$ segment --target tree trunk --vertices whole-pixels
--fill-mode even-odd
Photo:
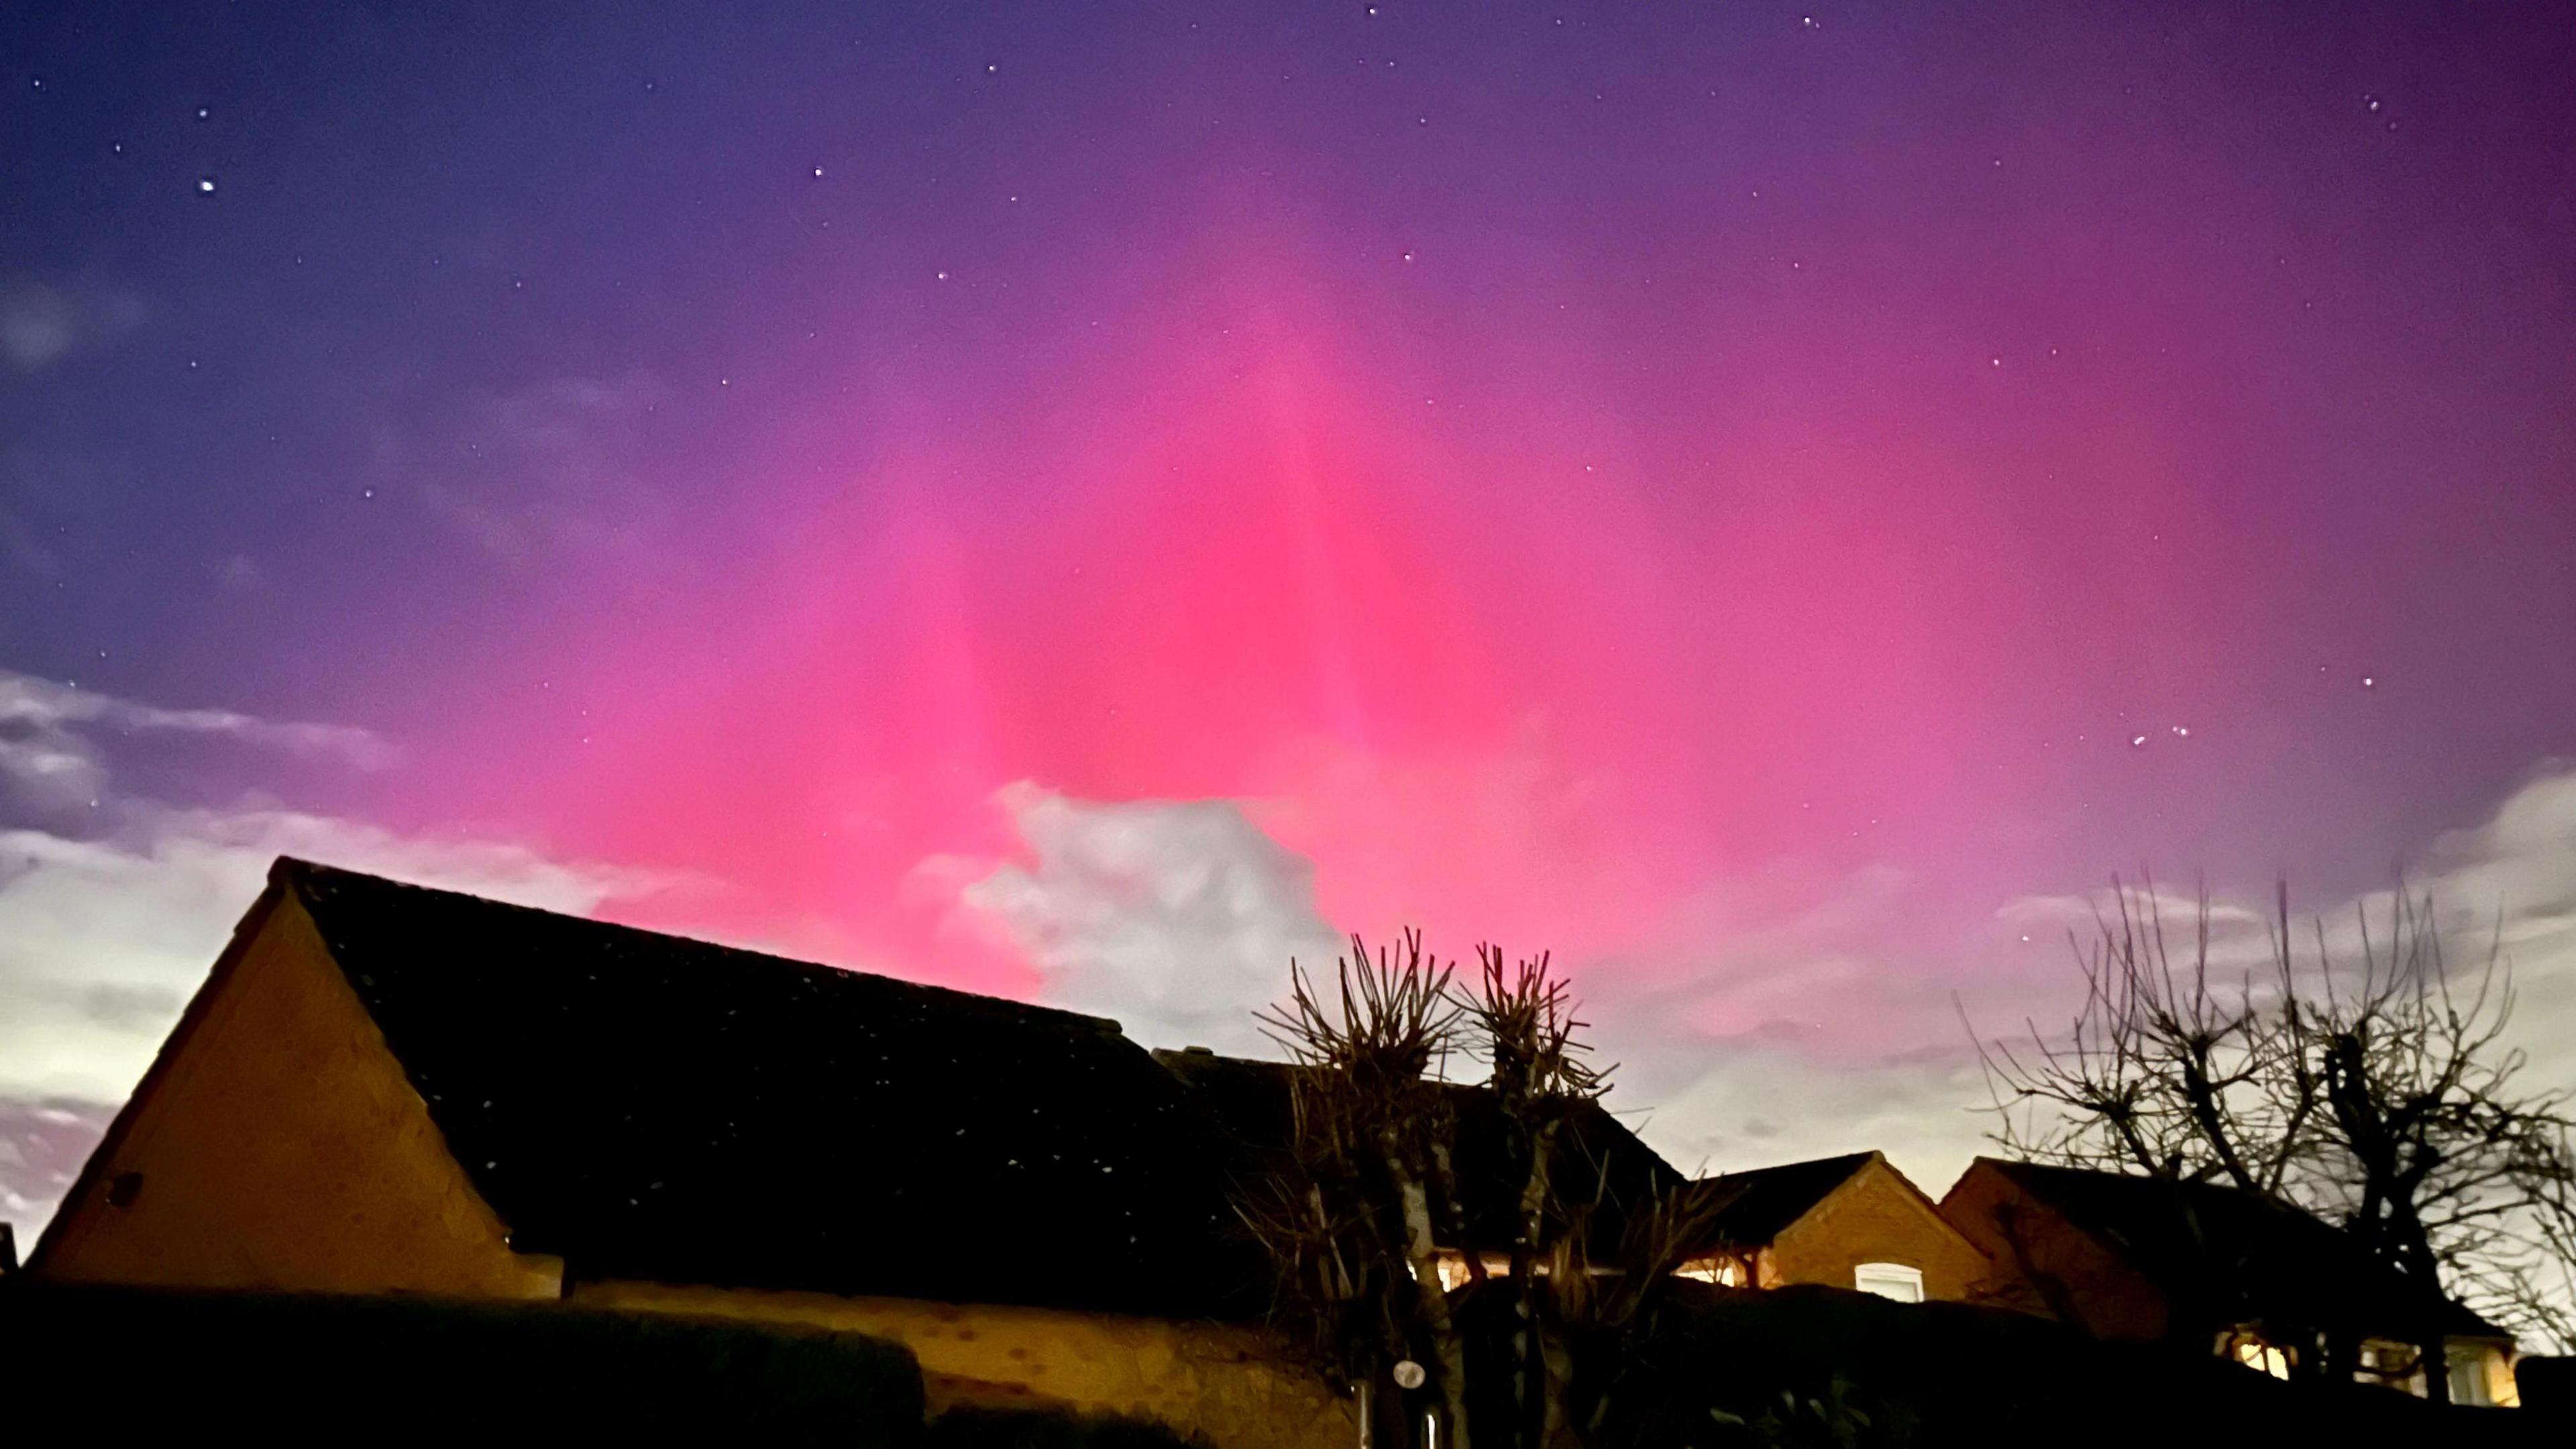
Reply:
[[[1550,1116],[1532,1133],[1528,1171],[1519,1205],[1519,1231],[1513,1254],[1525,1339],[1519,1371],[1521,1383],[1537,1390],[1537,1403],[1521,1403],[1520,1434],[1532,1449],[1544,1449],[1554,1443],[1555,1428],[1563,1422],[1564,1375],[1550,1354],[1554,1344],[1547,1292],[1564,1293],[1567,1285],[1552,1282],[1543,1293],[1534,1266],[1545,1235],[1545,1209],[1551,1193],[1551,1167],[1557,1120]]]
[[[2451,1401],[2445,1336],[2437,1326],[2425,1336],[2419,1351],[2419,1360],[2425,1383],[2425,1396],[2430,1403],[2447,1406]]]
[[[1464,1345],[1450,1315],[1446,1291],[1440,1279],[1430,1203],[1424,1183],[1409,1169],[1392,1128],[1380,1140],[1389,1175],[1397,1189],[1406,1231],[1406,1258],[1414,1281],[1418,1312],[1431,1343],[1448,1420],[1447,1449],[1471,1449],[1466,1408],[1467,1371]]]

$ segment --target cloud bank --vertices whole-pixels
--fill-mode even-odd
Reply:
[[[282,853],[553,909],[580,912],[651,891],[659,882],[628,872],[557,862],[523,845],[495,841],[404,837],[363,823],[256,804],[184,807],[118,792],[109,756],[157,733],[178,733],[378,764],[394,757],[387,744],[366,732],[334,726],[271,721],[222,710],[161,708],[19,675],[0,673],[0,847],[0,1210],[27,1239],[50,1214],[78,1161],[140,1075]]]
[[[1899,926],[1919,911],[1904,873],[1884,867],[1792,888],[1758,881],[1723,883],[1680,912],[1647,955],[1569,964],[1605,1055],[1622,1063],[1611,1105],[1684,1170],[1726,1170],[1869,1148],[1884,1149],[1936,1195],[1985,1147],[1987,1093],[1948,985],[1954,983],[1980,1028],[2013,1034],[2027,1013],[2045,1028],[2075,989],[2064,933],[2090,930],[2094,896],[2026,896],[1998,904],[1990,918],[1911,938]],[[1289,958],[1328,963],[1342,938],[1315,908],[1313,865],[1262,832],[1234,801],[1091,802],[1020,784],[1003,796],[1031,857],[965,880],[960,901],[1015,942],[1044,975],[1047,999],[1120,1019],[1139,1040],[1269,1055],[1248,1014],[1279,996]],[[2437,898],[2446,930],[2472,955],[2494,934],[2512,962],[2521,996],[2518,1025],[2536,1083],[2576,1084],[2576,768],[2541,767],[2483,823],[2442,836],[2424,854],[2413,885]],[[2259,883],[2215,895],[2221,950],[2260,951],[2267,889]],[[2331,943],[2344,944],[2355,908],[2385,911],[2385,893],[2322,905]],[[2165,905],[2187,921],[2190,896],[2164,891]]]

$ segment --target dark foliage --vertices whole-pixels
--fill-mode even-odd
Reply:
[[[473,1305],[426,1299],[191,1293],[56,1286],[19,1278],[0,1283],[0,1358],[21,1405],[13,1423],[23,1430],[38,1401],[81,1425],[95,1443],[241,1438],[257,1442],[602,1440],[833,1443],[906,1449],[921,1439],[925,1400],[919,1372],[908,1350],[858,1335],[612,1313],[554,1305]]]
[[[1972,1445],[1987,1449],[2083,1444],[2268,1449],[2287,1444],[2516,1446],[2554,1443],[2542,1424],[2518,1411],[2443,1408],[2380,1388],[2282,1382],[2185,1347],[2106,1343],[2027,1314],[1960,1304],[1899,1304],[1843,1290],[1804,1287],[1756,1292],[1693,1285],[1668,1294],[1643,1314],[1619,1363],[1592,1441],[1603,1449],[1733,1449],[1737,1446],[1813,1445],[1855,1449]]]
[[[1162,1425],[1119,1416],[1078,1416],[1034,1410],[965,1407],[948,1410],[932,1423],[924,1441],[925,1449],[1208,1449],[1204,1440],[1178,1435]]]

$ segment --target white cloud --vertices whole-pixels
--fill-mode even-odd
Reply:
[[[130,1090],[283,854],[577,914],[662,888],[663,880],[600,867],[558,862],[522,845],[484,840],[411,838],[352,821],[263,806],[183,808],[112,791],[107,748],[139,733],[176,732],[374,762],[390,757],[384,743],[360,730],[262,720],[226,711],[161,708],[0,672],[0,781],[44,818],[66,787],[100,804],[75,816],[80,827],[0,823],[0,1160],[0,1208],[27,1233],[51,1213],[71,1140],[84,1145]]]
[[[1605,1056],[1625,1058],[1610,1105],[1680,1167],[1738,1168],[1872,1147],[1887,1149],[1936,1194],[1980,1147],[1985,1123],[1969,1109],[1985,1100],[1971,1051],[1938,990],[1906,999],[1908,1050],[1858,1057],[1848,1043],[1802,1040],[1798,1029],[1874,986],[1869,936],[1905,906],[1906,878],[1884,867],[1796,891],[1747,887],[1710,892],[1683,914],[1705,948],[1687,960],[1603,962],[1594,974],[1573,966]],[[1274,1055],[1250,1014],[1280,997],[1289,958],[1329,966],[1343,942],[1314,906],[1311,863],[1272,840],[1231,801],[1082,802],[1023,783],[1002,794],[1032,860],[997,866],[939,858],[924,864],[923,878],[954,887],[966,910],[1003,931],[1045,975],[1047,1000],[1120,1019],[1131,1035],[1152,1045],[1202,1044],[1233,1052]],[[1715,939],[1698,933],[1722,919],[1728,933]]]
[[[1250,1013],[1284,995],[1289,960],[1329,966],[1342,941],[1316,910],[1311,863],[1274,841],[1228,800],[1095,802],[1074,800],[1025,783],[1007,788],[1001,797],[1032,857],[1028,864],[1003,864],[963,885],[960,901],[1002,928],[1043,974],[1050,1002],[1120,1018],[1136,1039],[1158,1047],[1194,1044],[1267,1055]],[[954,870],[955,862],[933,862],[931,870]]]
[[[78,839],[37,829],[0,830],[0,1094],[122,1100],[228,938],[232,926],[261,890],[270,864],[278,855],[293,855],[554,909],[584,913],[608,898],[638,894],[653,883],[606,870],[558,864],[522,847],[489,842],[412,840],[352,822],[283,811],[181,810],[128,802],[121,830],[108,838]]]
[[[2492,939],[2510,964],[2517,993],[2516,1037],[2530,1053],[2533,1080],[2576,1089],[2576,765],[2553,761],[2539,768],[2486,823],[2439,837],[2413,883],[2419,893],[2430,892],[2441,914],[2440,925],[2456,947],[2454,963],[2474,965]],[[2355,950],[2353,911],[2348,907],[2333,918],[2341,938],[2329,943],[2348,956]],[[2383,891],[2362,903],[2377,917],[2384,917],[2389,895]]]
[[[1980,1027],[2016,1034],[2026,1013],[2046,1024],[2071,1008],[2076,984],[2063,933],[2090,934],[2095,897],[2018,897],[1980,921],[1933,922],[1905,873],[1883,866],[1838,879],[1721,881],[1677,910],[1654,951],[1629,959],[1569,963],[1605,1057],[1623,1064],[1611,1103],[1679,1167],[1729,1169],[1877,1147],[1937,1196],[1985,1143],[1987,1091],[1949,993],[1957,983]],[[1086,803],[1022,784],[1004,795],[1033,860],[999,867],[945,860],[925,864],[924,876],[944,876],[973,914],[1000,926],[1046,976],[1049,999],[1123,1020],[1140,1040],[1269,1054],[1248,1014],[1277,997],[1289,956],[1328,964],[1340,940],[1314,908],[1311,865],[1264,834],[1230,801]],[[2576,1084],[2576,769],[2543,768],[2481,825],[2444,836],[2428,851],[2414,884],[2435,894],[2455,941],[2479,946],[2498,922],[2520,992],[2519,1035],[2531,1050],[2534,1085]],[[2213,893],[2219,950],[2230,959],[2262,960],[2268,892],[2258,886]],[[2343,948],[2355,904],[2385,910],[2385,896],[2328,906],[2329,940]],[[2168,924],[2189,930],[2193,893],[2159,886]]]
[[[2406,877],[2408,893],[2434,902],[2437,926],[2453,971],[2477,970],[2492,945],[2511,967],[2517,994],[2515,1037],[2530,1054],[2533,1083],[2576,1088],[2576,766],[2549,760],[2538,767],[2483,823],[2439,836]],[[2303,970],[2315,962],[2315,924],[2323,924],[2326,952],[2340,970],[2352,970],[2363,956],[2361,917],[2366,914],[2383,945],[2395,887],[2340,901],[2302,904],[2294,895],[2294,944]],[[2275,911],[2267,890],[2249,885],[2212,893],[2212,960],[2231,968],[2260,969],[2272,959],[2268,925]],[[2094,910],[2104,906],[2106,893],[2082,896],[2023,897],[2004,905],[1997,917],[2027,930],[2030,922],[2048,922],[2090,940]],[[2191,892],[2158,887],[2157,898],[2177,960],[2188,945],[2195,899]]]

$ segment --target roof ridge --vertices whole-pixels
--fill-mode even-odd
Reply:
[[[1202,1316],[1252,1313],[1265,1275],[1249,1242],[1230,1236],[1219,1134],[1181,1085],[1111,1020],[680,937],[286,858],[274,864],[270,889],[348,983],[427,1112],[445,1151],[509,1230],[513,1250],[560,1256],[574,1276]],[[1029,1203],[1042,1203],[1060,1252],[995,1258],[988,1246],[1023,1228]]]
[[[474,904],[477,908],[553,919],[600,932],[682,944],[761,961],[806,972],[858,978],[994,1009],[1082,1024],[1123,1036],[1123,1024],[1114,1018],[860,969],[782,955],[775,952],[504,900],[455,889],[418,883],[281,854],[270,866],[269,880],[291,891],[309,911],[318,904],[306,888],[318,880],[336,877],[365,882],[368,886],[417,893]]]
[[[1854,1172],[1872,1158],[1883,1158],[1883,1151],[1871,1149],[1866,1151],[1828,1155],[1820,1157],[1721,1172],[1698,1181],[1707,1182],[1765,1174],[1781,1173],[1810,1168],[1820,1168],[1830,1164],[1849,1162]]]

